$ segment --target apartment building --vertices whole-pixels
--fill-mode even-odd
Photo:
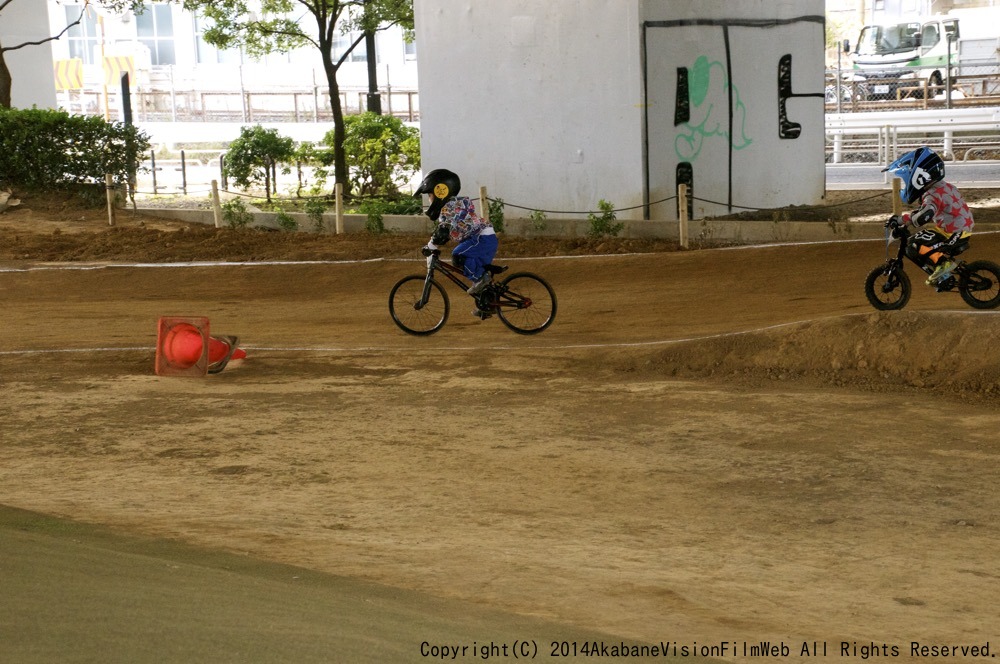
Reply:
[[[93,106],[102,88],[110,82],[112,98],[121,73],[129,72],[133,94],[143,95],[143,109],[164,112],[173,104],[181,104],[180,109],[209,100],[229,106],[248,93],[259,96],[297,91],[306,99],[322,97],[328,87],[317,49],[309,47],[286,53],[273,53],[257,61],[238,49],[220,50],[203,40],[207,21],[176,3],[148,2],[142,12],[117,15],[77,0],[47,0],[51,34],[56,34],[79,18],[80,22],[52,46],[60,104]],[[417,91],[416,46],[405,38],[403,30],[395,26],[377,34],[375,56],[378,85],[381,90]],[[337,76],[349,108],[365,102],[362,92],[368,89],[368,55],[363,42],[348,57]],[[351,32],[338,37],[337,54],[343,53],[359,35]],[[288,104],[287,96],[276,103]],[[70,110],[94,111],[93,107]]]

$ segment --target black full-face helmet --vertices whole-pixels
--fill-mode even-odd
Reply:
[[[435,221],[439,218],[441,210],[446,202],[459,194],[461,184],[459,176],[450,170],[444,169],[436,169],[429,172],[415,192],[415,196],[420,196],[424,194],[429,194],[431,198],[431,204],[426,213],[429,218]]]

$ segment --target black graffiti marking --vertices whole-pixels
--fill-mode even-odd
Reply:
[[[823,97],[823,93],[792,93],[792,54],[785,54],[779,59],[778,68],[778,115],[779,137],[783,139],[796,139],[800,136],[802,128],[801,124],[788,119],[786,104],[789,97]]]
[[[675,192],[682,183],[688,186],[687,210],[689,219],[694,218],[693,201],[693,165],[688,162],[679,162],[676,167],[675,176],[676,181],[675,186]],[[677,205],[677,215],[680,219],[680,213],[681,205],[685,203],[678,198]]]
[[[687,67],[677,67],[677,89],[675,106],[674,125],[677,126],[686,123],[690,121],[690,101],[688,71]]]

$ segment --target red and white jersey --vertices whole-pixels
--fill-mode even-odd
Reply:
[[[909,216],[918,220],[922,213],[929,211],[933,212],[933,223],[939,228],[950,235],[957,231],[971,231],[974,225],[973,216],[968,205],[959,191],[954,185],[944,181],[939,181],[930,187],[921,198],[921,206]]]

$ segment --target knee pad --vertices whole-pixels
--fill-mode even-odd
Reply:
[[[452,254],[452,263],[456,268],[460,269],[464,269],[466,261],[466,257],[463,255],[458,255]]]

